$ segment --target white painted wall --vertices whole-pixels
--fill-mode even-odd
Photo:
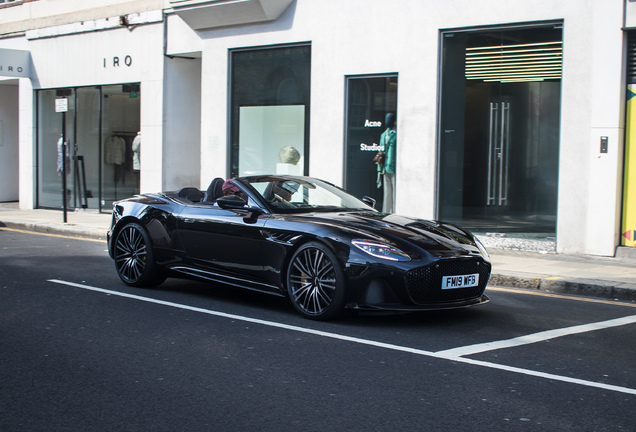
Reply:
[[[346,75],[399,73],[397,212],[431,219],[435,214],[440,30],[559,20],[563,20],[563,66],[557,251],[613,256],[618,240],[621,198],[624,88],[623,17],[625,0],[581,2],[577,0],[449,0],[442,2],[424,0],[366,0],[297,0],[274,22],[195,32],[174,15],[168,15],[168,54],[200,54],[200,121],[198,185],[205,187],[212,175],[227,175],[228,121],[228,53],[231,49],[310,41],[312,48],[310,151],[310,174],[343,184],[345,81]],[[192,178],[180,178],[179,165],[167,160],[174,157],[179,127],[172,122],[184,119],[173,108],[183,102],[183,96],[197,93],[197,84],[184,85],[177,76],[197,80],[196,72],[163,62],[163,23],[22,42],[32,53],[35,75],[31,84],[20,84],[20,180],[20,205],[33,201],[33,96],[29,89],[137,82],[142,82],[141,127],[145,143],[152,143],[151,151],[144,151],[142,158],[141,191],[156,191]],[[134,58],[130,66],[115,68],[111,63],[114,56]],[[609,136],[610,153],[599,154],[600,136]],[[0,39],[0,47],[15,48],[15,39]],[[179,163],[197,172],[193,158]],[[187,106],[196,124],[197,109]],[[195,132],[189,138],[197,142]]]
[[[0,35],[18,34],[31,29],[51,27],[109,17],[113,17],[156,10],[169,7],[169,0],[93,0],[89,1],[83,0],[38,0],[13,5],[2,8],[0,15]]]
[[[163,185],[162,190],[174,190],[187,186],[193,186],[207,189],[208,184],[200,183],[201,177],[200,151],[201,135],[201,59],[166,58],[165,63],[164,100],[165,118],[163,155]]]
[[[501,0],[452,0],[441,2],[414,0],[394,0],[389,7],[385,1],[353,0],[298,0],[275,22],[243,27],[235,27],[197,32],[197,41],[177,16],[170,16],[169,50],[188,52],[201,49],[203,57],[202,116],[205,120],[201,132],[202,173],[226,172],[227,155],[228,49],[310,41],[312,48],[310,174],[342,185],[343,179],[345,75],[399,72],[398,109],[398,135],[397,212],[428,218],[435,217],[438,100],[439,31],[448,29],[560,20],[564,21],[561,143],[557,246],[559,252],[613,255],[618,241],[623,138],[623,35],[622,30],[624,0],[597,2],[534,0],[515,1]],[[609,136],[610,152],[604,156],[599,154],[600,136]]]
[[[564,27],[564,52],[562,90],[562,112],[557,240],[558,251],[564,253],[580,253],[613,256],[620,236],[620,228],[624,135],[624,116],[625,96],[623,34],[621,30],[623,3],[618,1],[604,2],[590,2],[590,10],[574,10],[572,19],[566,19]],[[609,137],[609,153],[600,154],[600,136]]]
[[[32,57],[34,74],[31,80],[35,89],[115,84],[141,82],[141,128],[144,146],[141,156],[141,167],[140,186],[142,192],[153,192],[163,189],[163,105],[164,101],[163,24],[157,23],[137,27],[132,30],[126,28],[30,40],[28,46]]]
[[[35,205],[35,176],[37,167],[36,164],[35,138],[36,134],[35,129],[35,101],[32,83],[32,80],[22,77],[19,81],[19,207],[22,209],[33,209]]]

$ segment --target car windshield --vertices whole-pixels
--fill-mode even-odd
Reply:
[[[360,200],[350,195],[341,189],[328,183],[313,178],[276,176],[261,176],[257,177],[249,177],[240,179],[241,182],[254,188],[262,197],[264,202],[278,213],[292,213],[312,211],[372,210],[369,206]]]

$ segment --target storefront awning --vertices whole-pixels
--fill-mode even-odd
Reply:
[[[289,6],[295,0],[171,0],[171,5],[176,14],[182,18],[192,29],[197,30],[270,21],[276,20]]]
[[[22,50],[6,49],[0,48],[0,77],[25,78],[30,78],[31,63],[29,51]]]

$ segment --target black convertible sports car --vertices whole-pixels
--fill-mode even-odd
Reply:
[[[108,234],[109,251],[122,282],[137,287],[158,285],[169,276],[202,279],[289,297],[296,310],[307,318],[326,320],[338,316],[344,309],[406,311],[457,308],[488,302],[484,293],[491,271],[490,259],[485,249],[471,233],[450,224],[383,213],[373,210],[373,199],[360,200],[331,184],[311,177],[263,175],[228,180],[214,179],[206,192],[193,188],[184,188],[179,191],[140,195],[114,203],[112,225]]]

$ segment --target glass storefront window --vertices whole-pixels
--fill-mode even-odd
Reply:
[[[77,104],[76,109],[76,122],[75,129],[77,138],[74,143],[73,154],[73,168],[75,173],[72,191],[74,199],[71,207],[98,209],[100,161],[99,148],[99,139],[100,121],[99,117],[100,107],[100,89],[93,87],[77,88],[76,93]]]
[[[480,232],[515,233],[518,237],[530,234],[539,238],[554,236],[556,231],[559,146],[562,40],[561,24],[553,26],[487,30],[475,32],[450,32],[442,34],[442,78],[440,116],[438,178],[438,218]]]
[[[75,140],[74,135],[75,92],[71,89],[61,89],[57,90],[44,90],[38,92],[38,157],[38,179],[37,183],[38,193],[38,207],[63,208],[63,197],[66,196],[67,206],[72,207],[72,187],[74,175],[73,166],[71,162],[71,157]],[[62,139],[63,131],[65,132],[66,142],[66,193],[63,192],[63,180],[62,176],[64,165]],[[63,99],[67,99],[67,110],[65,114],[56,111],[56,99]]]
[[[395,185],[397,142],[396,122],[397,118],[397,98],[398,78],[395,74],[387,76],[361,77],[347,77],[347,108],[345,158],[345,188],[353,195],[359,197],[368,196],[376,200],[376,208],[389,213],[394,212]],[[383,155],[383,161],[378,161],[376,157],[380,151]]]
[[[37,207],[62,208],[64,195],[68,209],[87,209],[111,211],[113,201],[139,193],[139,164],[135,164],[134,140],[140,127],[140,101],[138,84],[46,90],[38,91],[38,176]],[[66,193],[63,194],[61,135],[63,117],[66,122],[67,163]],[[68,111],[64,114],[55,111],[55,101],[62,98],[67,99]]]
[[[306,174],[308,165],[308,152],[310,88],[311,47],[306,45],[249,50],[239,50],[231,52],[231,136],[230,177],[257,174]]]
[[[139,160],[141,152],[141,134],[137,135],[140,130],[140,98],[139,85],[132,84],[128,85],[120,85],[106,86],[102,88],[102,118],[101,137],[103,145],[102,160],[102,206],[108,209],[112,208],[112,202],[139,193]]]

